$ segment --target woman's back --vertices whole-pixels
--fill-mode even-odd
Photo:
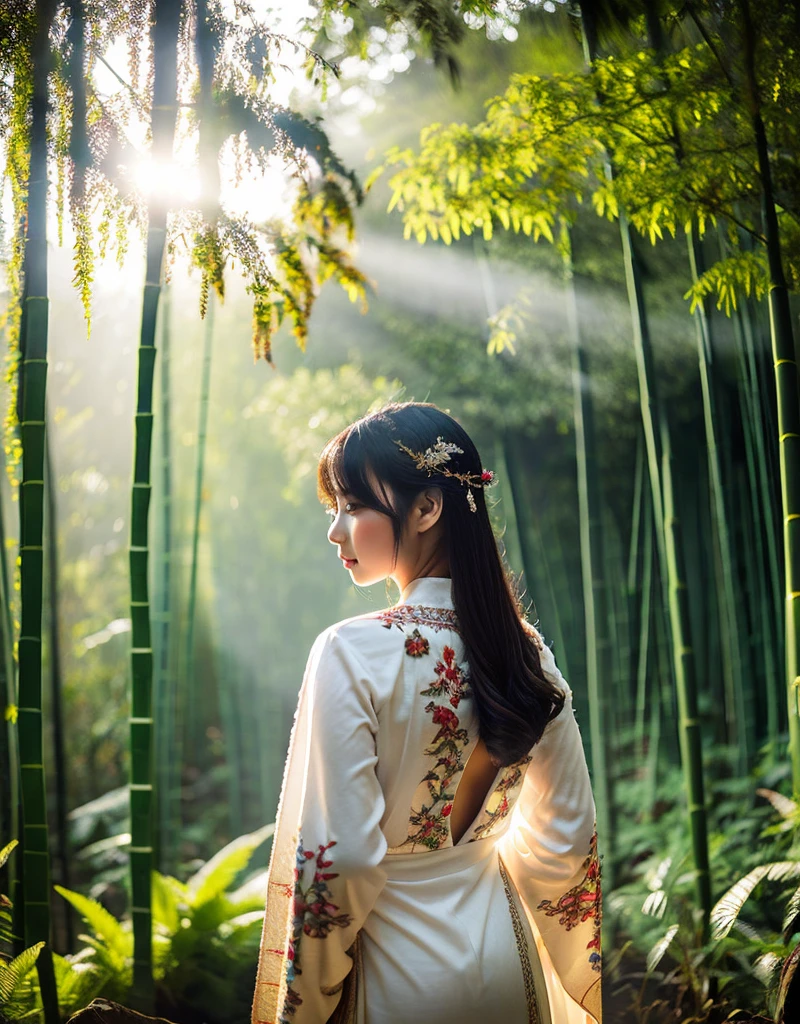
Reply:
[[[516,801],[530,756],[502,769],[492,763],[479,735],[478,713],[467,682],[468,668],[452,600],[450,580],[442,577],[424,577],[413,581],[405,590],[400,604],[383,611],[358,617],[341,625],[358,649],[368,652],[379,728],[377,736],[377,772],[387,804],[382,827],[388,843],[388,854],[432,851],[479,840],[496,833]],[[374,635],[379,623],[384,629]]]
[[[332,1011],[359,1024],[476,1024],[495,1019],[514,1024],[550,1020],[548,994],[533,934],[516,887],[499,862],[501,842],[524,790],[535,750],[513,764],[497,769],[479,738],[479,723],[448,578],[423,576],[406,586],[400,605],[340,622],[321,635],[311,652],[283,788],[298,779],[297,859],[292,858],[293,892],[287,978],[269,969],[270,959],[287,958],[280,934],[280,900],[288,900],[288,849],[277,849],[290,830],[280,816],[269,881],[276,925],[271,927],[269,897],[258,980],[264,991],[277,987],[281,1017],[271,1016],[256,992],[253,1021],[327,1021]],[[545,891],[552,907],[569,892],[563,884],[588,857],[588,840],[585,856],[564,850],[563,865]],[[576,825],[580,842],[594,811],[590,791],[584,793]],[[554,1022],[589,1020],[585,1014],[567,1018],[562,1010]],[[520,850],[508,851],[515,871]],[[361,969],[350,973],[352,956]]]

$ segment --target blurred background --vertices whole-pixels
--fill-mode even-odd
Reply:
[[[793,947],[798,917],[785,910],[800,870],[756,877],[747,922],[729,918],[709,940],[708,912],[739,878],[766,863],[798,863],[788,739],[778,416],[766,287],[738,288],[734,308],[717,308],[718,291],[691,314],[693,274],[684,233],[630,231],[626,255],[618,221],[590,202],[571,202],[567,275],[563,234],[553,244],[501,226],[452,237],[403,237],[413,199],[387,210],[398,189],[387,169],[354,207],[353,240],[341,239],[365,289],[317,283],[301,346],[289,316],[253,357],[253,295],[243,265],[226,270],[223,302],[212,271],[174,231],[157,319],[148,572],[153,649],[155,869],[183,883],[228,844],[274,821],[292,715],[309,647],[330,622],[397,601],[394,585],[355,588],[326,539],[328,520],[316,497],[316,458],[328,437],[387,399],[435,401],[463,423],[500,483],[489,492],[497,537],[529,609],[572,687],[597,796],[605,886],[604,955],[611,1020],[714,1020],[745,1003],[752,1014],[774,1012],[783,959]],[[130,516],[145,241],[132,219],[125,242],[92,262],[89,336],[73,222],[51,204],[48,226],[49,311],[43,649],[45,764],[53,882],[91,898],[122,919],[129,901]],[[431,124],[473,126],[486,119],[486,102],[520,81],[586,75],[578,4],[473,5],[457,48],[458,83],[409,24],[334,10],[326,22],[307,23],[319,6],[288,2],[259,13],[274,31],[304,40],[341,68],[321,89],[303,53],[286,46],[274,60],[270,95],[324,134],[337,160],[363,184],[392,148],[421,150],[420,132]],[[157,960],[161,1012],[175,1020],[245,1020],[260,921],[256,909],[270,847],[261,834],[250,846],[250,897],[232,901],[244,917],[200,953]],[[680,572],[668,581],[651,496],[640,365],[632,338],[644,323],[658,394],[655,425],[668,420],[664,515],[681,526]],[[246,168],[237,184],[233,158],[220,160],[224,211],[266,224],[292,216],[298,185],[279,159]],[[191,202],[202,176],[179,150],[168,170],[143,160],[129,169],[138,204]],[[8,623],[19,629],[19,492],[9,441],[2,507]],[[94,66],[95,88],[109,110],[132,89],[125,41],[111,40]],[[53,902],[54,950],[73,955],[92,913],[74,900]],[[668,601],[682,583],[681,641],[693,651],[693,709],[682,706]],[[645,16],[636,10],[603,44],[623,60],[649,48]],[[0,849],[14,834],[13,739],[5,740]],[[709,265],[729,252],[730,232],[722,214],[700,246]],[[235,932],[236,981],[216,967],[210,989],[208,961]],[[662,16],[676,47],[700,44],[668,4]],[[14,208],[8,184],[4,194],[5,244],[13,250]],[[691,820],[699,771],[707,821]],[[632,322],[630,280],[634,262],[640,307]],[[757,223],[760,209],[753,198],[741,221]],[[4,704],[15,705],[12,668]],[[64,187],[54,162],[50,192]],[[787,234],[791,285],[795,251]],[[587,530],[595,541],[587,571]],[[698,316],[706,330],[698,356]],[[145,149],[146,131],[128,137]]]

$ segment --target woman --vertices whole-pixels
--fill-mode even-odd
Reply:
[[[492,480],[468,435],[456,421],[430,403],[395,403],[361,419],[329,441],[319,460],[318,493],[333,518],[327,535],[354,582],[366,586],[391,577],[402,591],[398,605],[340,621],[321,633],[310,652],[291,738],[269,870],[266,909],[253,1009],[253,1024],[321,1024],[329,1020],[369,1024],[587,1024],[600,1019],[600,894],[594,803],[569,688],[550,651],[520,611],[492,533],[484,492]]]

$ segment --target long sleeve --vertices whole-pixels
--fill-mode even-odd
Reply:
[[[507,833],[502,838],[499,849],[505,865],[524,903],[529,918],[541,936],[564,991],[597,1019],[601,1020],[600,937],[601,907],[600,868],[597,852],[596,811],[580,733],[573,707],[571,689],[558,669],[551,650],[543,643],[540,652],[543,673],[564,691],[567,699],[560,714],[548,724],[539,743],[535,747]]]
[[[384,797],[376,773],[376,736],[378,725],[367,673],[359,662],[352,633],[332,627],[319,635],[310,653],[299,698],[284,777],[268,880],[267,900],[253,1009],[253,1024],[325,1024],[340,1002],[343,983],[354,963],[349,950],[383,886],[387,875],[380,866],[387,848],[380,824],[384,811]]]

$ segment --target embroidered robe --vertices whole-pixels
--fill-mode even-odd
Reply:
[[[589,1024],[600,1019],[600,883],[593,797],[570,690],[537,630],[528,627],[546,676],[565,691],[565,707],[525,758],[499,770],[475,819],[454,845],[448,820],[461,775],[478,738],[478,726],[449,578],[425,577],[410,582],[397,606],[345,620],[320,633],[309,655],[290,741],[269,870],[265,914],[253,1005],[252,1024],[322,1024],[330,1020],[363,1024],[481,1024],[489,1019],[521,1024]]]

